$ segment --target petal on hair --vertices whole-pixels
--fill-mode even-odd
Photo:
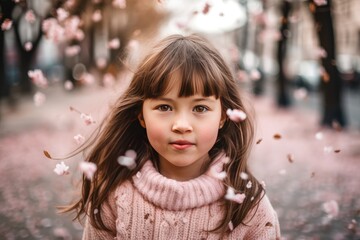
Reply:
[[[128,168],[131,170],[135,168],[136,167],[136,163],[135,160],[137,155],[135,151],[133,150],[128,150],[125,152],[125,156],[120,156],[117,160],[119,164]]]
[[[241,110],[235,109],[234,110],[228,109],[226,112],[226,113],[230,119],[231,120],[235,122],[240,122],[245,120],[247,116],[246,113]]]
[[[96,172],[97,168],[96,164],[91,162],[80,162],[79,167],[80,170],[85,174],[86,178],[90,180],[92,179],[95,172]]]

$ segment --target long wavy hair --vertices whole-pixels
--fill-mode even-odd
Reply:
[[[135,73],[129,86],[116,102],[109,116],[104,121],[95,137],[82,150],[90,149],[86,157],[87,161],[95,163],[98,169],[90,182],[84,175],[82,179],[82,194],[80,199],[64,209],[65,212],[74,211],[78,220],[85,215],[89,215],[92,225],[100,229],[108,230],[101,217],[101,206],[112,191],[139,171],[145,162],[149,159],[157,166],[158,155],[149,142],[145,130],[139,123],[138,116],[141,112],[144,100],[151,98],[156,98],[165,94],[168,89],[171,76],[175,71],[181,74],[181,85],[178,95],[184,97],[200,94],[204,96],[214,96],[220,99],[224,117],[227,109],[239,109],[247,113],[248,117],[245,121],[237,122],[226,120],[223,126],[219,131],[217,141],[209,152],[210,159],[209,164],[220,154],[225,153],[231,160],[224,166],[227,176],[224,180],[225,185],[254,198],[247,197],[242,204],[224,199],[225,214],[222,221],[214,231],[225,233],[228,229],[228,224],[231,220],[234,226],[245,223],[245,218],[251,210],[257,206],[263,195],[263,189],[261,185],[251,173],[246,165],[253,139],[254,133],[253,122],[241,99],[239,87],[228,67],[220,55],[212,45],[201,37],[194,35],[189,36],[171,35],[159,42],[143,60]],[[125,153],[130,148],[137,152],[136,167],[132,170],[118,164],[117,158]],[[252,184],[251,188],[246,188],[247,182],[240,177],[241,172],[247,173]],[[94,215],[95,208],[100,210]]]

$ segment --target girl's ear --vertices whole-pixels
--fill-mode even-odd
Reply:
[[[138,119],[140,123],[140,125],[144,128],[146,128],[146,124],[145,123],[142,112],[141,111],[138,115]]]
[[[226,116],[226,114],[223,114],[221,120],[220,119],[219,129],[221,129],[224,125],[227,119]]]

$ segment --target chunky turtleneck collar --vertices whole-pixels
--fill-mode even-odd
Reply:
[[[196,178],[182,182],[167,178],[160,174],[155,168],[150,160],[148,160],[137,174],[133,176],[134,187],[141,193],[146,200],[163,209],[178,211],[199,207],[215,202],[224,196],[225,190],[223,183],[219,180],[211,176],[210,171]],[[222,169],[222,163],[218,161],[218,163],[213,166],[219,168],[218,166],[220,163]]]

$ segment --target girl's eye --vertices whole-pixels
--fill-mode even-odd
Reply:
[[[156,107],[157,110],[166,112],[167,111],[171,111],[172,110],[170,106],[168,105],[160,105]]]
[[[200,106],[195,106],[193,110],[195,112],[201,113],[205,112],[209,110],[209,108],[205,106],[199,105]]]

